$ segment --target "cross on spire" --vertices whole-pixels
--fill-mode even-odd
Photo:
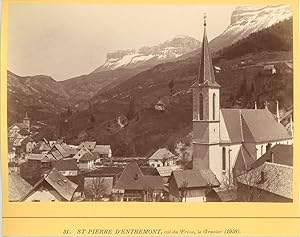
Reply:
[[[204,13],[204,27],[206,27],[206,13]]]

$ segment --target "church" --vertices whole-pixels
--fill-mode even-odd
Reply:
[[[206,21],[204,17],[204,29],[201,53],[199,73],[196,82],[192,85],[193,107],[193,113],[192,170],[179,170],[172,173],[169,182],[169,201],[194,202],[199,202],[214,201],[210,195],[211,190],[219,189],[221,191],[225,188],[234,186],[234,181],[236,177],[249,170],[252,164],[276,144],[292,145],[292,136],[280,122],[278,104],[277,105],[277,118],[268,110],[267,103],[264,109],[257,109],[256,105],[254,109],[230,109],[220,108],[220,92],[221,86],[215,81],[214,69],[208,43],[206,28]]]
[[[253,162],[264,154],[269,149],[277,144],[292,144],[292,137],[285,128],[268,109],[267,104],[264,109],[246,109],[224,109],[220,108],[220,92],[221,86],[216,82],[212,60],[209,48],[206,30],[206,21],[204,17],[204,29],[201,53],[200,66],[197,81],[192,85],[193,103],[193,170],[204,170],[209,169],[214,173],[221,184],[225,182],[231,183],[234,175],[238,175],[243,171],[247,170]]]

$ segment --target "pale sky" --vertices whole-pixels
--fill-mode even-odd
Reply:
[[[202,5],[198,4],[182,5],[157,5],[143,4],[137,5],[121,4],[117,5],[107,4],[9,4],[8,33],[8,69],[21,76],[36,75],[50,75],[56,80],[62,80],[89,73],[105,62],[106,54],[115,50],[137,48],[156,45],[179,35],[187,35],[201,40],[203,31],[203,12],[207,14],[207,29],[209,41],[221,33],[229,26],[231,13],[236,6],[232,5]]]

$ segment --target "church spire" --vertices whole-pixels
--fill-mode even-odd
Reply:
[[[206,19],[206,14],[204,14],[204,29],[202,45],[201,51],[200,68],[199,67],[198,82],[199,84],[204,83],[207,81],[210,85],[211,83],[215,84],[215,80],[213,66],[209,49],[207,36],[206,29],[206,24],[207,26]]]

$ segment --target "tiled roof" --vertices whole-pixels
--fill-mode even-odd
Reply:
[[[149,160],[164,160],[175,157],[176,156],[167,149],[165,148],[161,148],[159,149],[150,157],[149,156]]]
[[[80,161],[86,161],[95,160],[98,158],[96,157],[90,152],[87,152],[83,154],[79,160]]]
[[[221,110],[230,140],[233,143],[237,142],[239,143],[243,142],[254,143],[266,142],[270,141],[283,140],[287,140],[292,138],[282,124],[278,123],[270,111],[266,109],[221,109]]]
[[[255,168],[261,165],[265,162],[268,161],[274,163],[290,166],[293,166],[293,147],[294,146],[290,145],[277,144],[271,148],[262,156],[251,165],[252,168]],[[272,158],[272,153],[273,155],[273,161]]]
[[[119,179],[114,187],[114,189],[134,190],[143,190],[144,188],[144,183],[142,178],[143,174],[141,170],[138,166],[136,162],[131,162],[127,164],[121,175]]]
[[[9,197],[9,201],[20,201],[22,197],[28,193],[31,190],[32,186],[28,183],[20,176],[16,173],[15,172],[11,172],[8,176]]]
[[[293,179],[293,167],[269,162],[266,162],[261,165],[237,177],[237,181],[245,185],[249,185],[249,186],[258,188],[265,191],[287,198],[292,199],[293,193],[292,195]]]
[[[23,136],[27,136],[31,134],[30,133],[27,129],[28,128],[22,128],[18,133]]]
[[[57,193],[67,201],[71,201],[72,198],[78,186],[78,185],[72,182],[67,178],[61,174],[60,173],[57,169],[54,168],[44,177],[31,189],[27,195],[22,198],[23,201],[40,186],[43,182],[47,182]]]
[[[156,169],[158,172],[160,176],[165,177],[170,177],[173,171],[176,170],[180,169],[180,167],[178,166],[164,166],[160,167],[157,167]]]
[[[91,156],[92,154],[86,147],[82,147],[74,156],[73,158],[74,158],[78,160],[86,153],[89,153]]]
[[[208,170],[179,170],[173,171],[173,175],[175,179],[178,188],[182,188],[183,187],[187,188],[206,187],[211,186],[216,187],[220,185],[220,184],[216,177],[210,169],[206,169]]]
[[[85,141],[86,142],[82,142],[78,147],[78,149],[80,149],[84,147],[85,147],[90,150],[91,150],[95,149],[96,143],[97,142],[93,142]]]
[[[100,153],[98,154],[103,154],[108,155],[111,149],[110,145],[96,145],[93,151],[96,152]]]
[[[163,180],[160,176],[150,175],[144,175],[139,167],[136,162],[131,162],[127,164],[120,177],[113,189],[134,190],[146,190],[150,189],[157,190],[163,190],[165,189]]]

